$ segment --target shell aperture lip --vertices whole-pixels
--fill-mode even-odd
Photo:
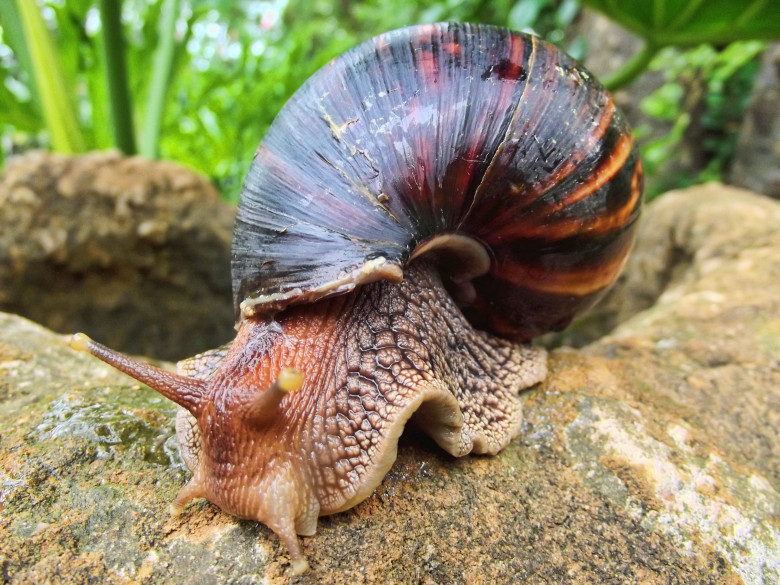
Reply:
[[[248,297],[240,303],[241,318],[251,317],[257,314],[257,307],[261,307],[262,311],[267,314],[291,304],[309,303],[334,294],[341,294],[351,291],[356,287],[380,280],[387,280],[393,282],[400,282],[403,277],[403,271],[400,266],[388,262],[386,258],[378,257],[367,261],[362,265],[346,272],[338,277],[333,281],[328,282],[319,287],[307,291],[297,288],[281,293],[274,293],[266,296]]]

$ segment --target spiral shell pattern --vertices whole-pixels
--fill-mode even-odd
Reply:
[[[363,283],[381,278],[400,279],[406,265],[422,246],[445,235],[463,236],[483,246],[490,265],[474,271],[460,268],[468,276],[471,294],[460,304],[474,325],[520,341],[567,325],[578,311],[590,305],[615,280],[631,246],[641,206],[642,172],[633,136],[610,94],[582,66],[555,47],[535,37],[489,26],[446,23],[411,27],[379,35],[335,59],[309,79],[280,112],[255,154],[239,203],[233,247],[233,284],[237,314],[263,313],[349,291]]]

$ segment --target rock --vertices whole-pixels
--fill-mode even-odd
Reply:
[[[34,152],[9,160],[0,182],[0,309],[23,315],[60,332],[82,330],[116,349],[168,359],[178,359],[221,344],[232,338],[233,316],[229,270],[233,209],[222,201],[206,179],[174,163],[124,157],[116,152],[100,152],[78,157]]]
[[[181,517],[169,518],[166,507],[188,476],[173,443],[172,404],[87,356],[70,351],[62,338],[17,316],[0,315],[0,576],[9,583],[86,582],[127,583],[620,583],[771,584],[780,579],[777,523],[780,403],[780,204],[742,191],[710,185],[667,195],[649,206],[642,232],[651,239],[646,262],[631,261],[624,291],[633,292],[643,269],[651,288],[633,307],[647,307],[622,321],[612,332],[581,349],[561,348],[551,353],[549,380],[524,393],[526,419],[522,435],[498,456],[452,459],[416,430],[408,428],[400,444],[398,460],[373,495],[352,510],[321,519],[317,535],[301,539],[313,570],[299,577],[289,576],[289,557],[277,537],[261,524],[233,519],[204,501],[190,505]]]
[[[732,184],[746,188],[780,199],[780,43],[774,43],[766,51],[762,60],[762,66],[757,78],[751,101],[746,113],[740,130],[739,139],[732,164],[729,179]]]

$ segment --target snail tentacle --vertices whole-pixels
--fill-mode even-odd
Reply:
[[[198,412],[205,402],[206,387],[203,381],[179,375],[131,358],[113,350],[91,339],[83,333],[76,333],[71,337],[70,344],[72,348],[81,351],[85,351],[152,388],[167,398],[194,414]]]
[[[185,486],[181,488],[173,502],[170,504],[169,509],[172,516],[177,516],[181,514],[189,501],[193,499],[207,497],[207,493],[199,480],[192,478]]]
[[[296,391],[303,385],[304,379],[303,374],[295,368],[284,368],[270,387],[257,393],[244,408],[244,416],[248,424],[253,424],[259,426],[269,423],[278,415],[276,410],[282,400],[288,393]]]

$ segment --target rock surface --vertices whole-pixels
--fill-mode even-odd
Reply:
[[[229,264],[234,210],[220,200],[214,188],[201,176],[175,163],[125,157],[116,152],[99,152],[78,156],[34,152],[9,160],[0,181],[0,310],[26,316],[59,332],[82,330],[116,349],[167,359],[179,359],[227,342],[234,334]]]
[[[191,504],[182,516],[171,519],[166,508],[188,476],[173,440],[173,405],[89,357],[70,351],[63,338],[15,315],[0,316],[0,579],[12,583],[524,583],[657,583],[768,584],[780,581],[778,526],[780,451],[776,435],[780,420],[780,204],[743,191],[710,185],[664,196],[648,208],[636,256],[625,279],[626,301],[618,328],[580,350],[561,348],[551,354],[549,380],[524,393],[526,418],[522,435],[497,457],[450,458],[414,429],[406,429],[395,465],[373,495],[352,510],[320,520],[319,533],[302,541],[313,571],[296,578],[289,575],[288,555],[272,532],[261,525],[232,518],[205,502]]]

